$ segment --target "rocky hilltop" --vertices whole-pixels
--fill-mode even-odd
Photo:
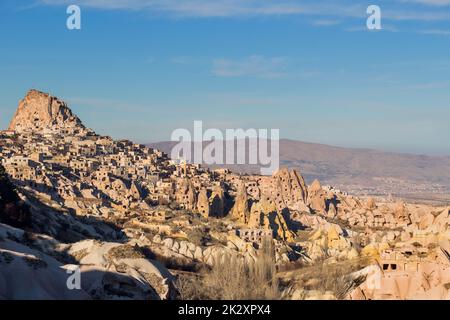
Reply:
[[[86,129],[79,118],[72,113],[66,103],[51,95],[33,89],[26,94],[25,98],[21,100],[14,116],[10,123],[8,130],[14,131],[20,133],[25,131],[40,132],[59,130],[64,130],[68,133],[75,133],[85,131]]]
[[[307,186],[300,171],[282,168],[272,176],[241,175],[222,168],[214,170],[172,160],[165,153],[126,140],[116,141],[85,128],[64,102],[39,91],[30,91],[22,101],[8,131],[0,132],[0,157],[11,192],[7,204],[23,203],[30,211],[26,227],[19,223],[22,216],[11,209],[0,224],[0,284],[0,298],[119,299],[280,299],[450,299],[450,208],[356,197],[316,181]],[[72,291],[67,286],[66,269],[79,268],[82,278],[80,291]],[[27,279],[28,291],[21,279]]]

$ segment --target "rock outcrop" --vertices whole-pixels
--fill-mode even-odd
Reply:
[[[289,208],[293,208],[297,209],[303,207],[300,205],[306,202],[308,194],[307,188],[304,180],[300,173],[296,170],[289,171],[286,167],[276,172],[273,179],[276,179],[278,184],[278,191],[281,196],[285,206]]]
[[[152,300],[173,299],[177,293],[173,284],[174,277],[170,274],[168,270],[156,262],[146,258],[136,247],[126,244],[103,242],[87,240],[72,244],[63,244],[48,236],[26,233],[24,231],[0,224],[0,299],[23,299],[84,300],[88,299],[115,300],[131,299],[140,300]]]
[[[192,184],[188,179],[183,179],[176,194],[178,204],[179,203],[183,207],[188,210],[195,210],[196,200],[196,194],[195,189]]]
[[[326,207],[327,209],[326,200],[327,196],[325,191],[323,190],[321,185],[319,181],[315,180],[311,185],[309,189],[308,196],[308,204],[315,212],[324,214],[325,212],[326,214]]]
[[[248,223],[249,215],[250,217],[249,202],[249,198],[244,184],[241,184],[237,192],[234,205],[231,212],[231,217],[232,219],[244,224]]]
[[[210,207],[208,195],[206,189],[202,189],[199,194],[197,204],[197,210],[203,217],[208,218],[210,215]]]
[[[14,131],[20,133],[25,131],[32,132],[42,132],[46,130],[56,131],[61,130],[66,130],[69,132],[75,133],[88,130],[84,126],[79,118],[75,116],[65,103],[57,98],[46,93],[35,90],[30,90],[27,94],[24,99],[19,102],[18,108],[9,126],[8,130]]]

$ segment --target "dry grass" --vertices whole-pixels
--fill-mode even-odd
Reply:
[[[263,245],[257,260],[251,263],[245,263],[245,260],[235,255],[226,255],[217,260],[211,268],[205,269],[197,276],[180,275],[178,281],[177,286],[182,300],[210,299],[215,300],[249,300],[279,299],[281,295],[277,281],[273,249],[270,241],[266,241]]]
[[[337,299],[343,299],[347,293],[363,279],[352,279],[350,276],[351,273],[358,271],[369,265],[369,259],[365,258],[359,258],[357,259],[328,264],[320,261],[310,266],[300,268],[294,271],[287,272],[283,277],[282,283],[285,288],[295,289],[314,290],[322,293],[331,292],[334,294]]]
[[[286,297],[282,293],[292,292],[297,289],[312,290],[322,293],[332,292],[337,299],[343,299],[350,290],[361,283],[364,279],[354,279],[349,275],[363,268],[370,264],[370,260],[366,258],[361,258],[333,263],[326,263],[319,261],[313,265],[304,266],[299,264],[296,270],[277,273],[275,266],[272,246],[265,243],[260,251],[257,261],[253,263],[245,263],[243,259],[232,255],[224,256],[217,260],[211,268],[203,269],[197,274],[183,273],[178,276],[177,287],[180,293],[180,298],[184,300],[204,300],[208,299],[219,300],[241,300],[248,299],[252,300],[279,299]]]
[[[189,259],[182,257],[168,257],[152,251],[150,259],[158,261],[164,265],[167,269],[175,271],[197,272],[201,269],[201,265],[198,263]]]

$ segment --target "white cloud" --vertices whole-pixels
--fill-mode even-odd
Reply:
[[[219,59],[215,59],[213,62],[213,74],[220,77],[245,77],[270,78],[279,78],[284,77],[287,75],[284,69],[285,63],[285,59],[281,57],[273,57],[269,58],[257,55],[254,55],[241,60]]]
[[[339,24],[342,22],[338,20],[320,19],[321,20],[316,20],[312,22],[312,25],[316,26],[320,26],[324,27],[340,25]]]
[[[391,25],[387,25],[383,24],[381,30],[370,30],[365,26],[353,26],[345,28],[344,31],[351,32],[396,32],[394,33],[399,32],[401,31],[395,26]]]
[[[422,83],[409,86],[407,88],[415,90],[426,90],[441,89],[445,89],[449,87],[450,86],[450,82],[429,82],[427,83]]]
[[[450,12],[446,11],[438,10],[423,10],[405,9],[397,8],[383,9],[382,7],[382,17],[383,19],[399,21],[421,21],[428,22],[439,21],[443,21],[450,20]]]
[[[170,63],[174,64],[183,65],[188,65],[192,63],[192,59],[190,57],[184,56],[177,56],[179,57],[174,57],[170,59]]]
[[[449,6],[450,4],[450,0],[402,0],[402,2],[406,2],[415,3],[432,6]]]
[[[437,35],[446,36],[450,36],[450,30],[434,29],[430,29],[428,30],[420,30],[419,32],[420,34]]]
[[[79,0],[75,2],[81,6],[102,9],[146,10],[154,14],[165,14],[176,17],[228,17],[245,16],[249,17],[264,16],[299,15],[316,16],[330,21],[338,18],[344,18],[365,19],[367,4],[357,4],[353,1],[344,0],[246,0]],[[434,8],[420,10],[411,4],[418,3],[427,4],[434,7],[449,5],[450,0],[400,0],[396,3],[391,2],[382,6],[383,17],[387,19],[396,20],[439,21],[450,19],[450,12],[439,11]],[[72,4],[74,0],[38,0],[43,5],[65,5]]]
[[[172,14],[176,16],[193,17],[222,17],[248,15],[271,15],[276,14],[280,15],[291,14],[298,14],[303,12],[303,5],[295,4],[292,0],[276,1],[270,0],[266,1],[250,0],[216,0],[212,1],[208,0],[80,0],[76,3],[82,6],[105,9],[150,10],[156,12]],[[40,0],[42,4],[51,5],[66,5],[74,1],[68,0]]]

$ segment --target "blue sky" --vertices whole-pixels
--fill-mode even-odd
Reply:
[[[450,155],[450,0],[407,0],[373,1],[318,0],[312,1],[276,0],[86,0],[82,1],[48,0],[0,0],[0,128],[6,128],[20,98],[31,88],[47,91],[69,102],[70,106],[88,126],[100,133],[142,142],[169,140],[172,131],[177,128],[192,129],[194,120],[202,120],[207,128],[280,128],[281,137],[351,147],[364,147],[403,152]],[[383,31],[369,31],[366,27],[366,9],[369,4],[380,5],[382,12]],[[82,30],[70,31],[66,28],[66,9],[69,4],[78,4],[82,11]]]

